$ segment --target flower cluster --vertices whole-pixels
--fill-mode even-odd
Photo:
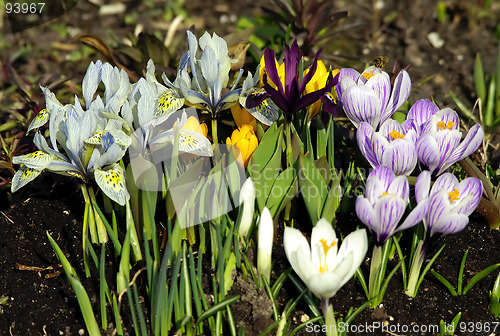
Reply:
[[[472,154],[480,145],[483,139],[484,132],[480,125],[476,124],[469,131],[464,140],[460,142],[462,134],[459,130],[459,118],[456,112],[448,108],[440,110],[433,102],[426,100],[419,100],[412,107],[408,113],[407,118],[402,124],[391,118],[392,114],[399,109],[408,97],[411,86],[411,81],[406,71],[402,70],[396,78],[392,91],[388,74],[379,68],[371,66],[361,74],[352,69],[342,69],[339,73],[340,78],[339,83],[336,87],[337,93],[347,116],[358,129],[356,135],[359,148],[372,167],[384,165],[390,168],[397,175],[411,175],[418,162],[422,168],[426,168],[434,175],[439,175],[456,162]]]

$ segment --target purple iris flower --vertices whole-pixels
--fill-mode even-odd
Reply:
[[[377,245],[381,245],[391,236],[396,232],[404,230],[417,224],[423,219],[427,205],[427,201],[423,200],[411,211],[401,225],[398,225],[404,214],[409,201],[409,184],[406,176],[397,176],[386,166],[380,165],[370,172],[366,182],[364,195],[360,196],[356,199],[355,210],[358,217],[375,235],[375,241]]]
[[[472,177],[467,178],[460,182],[452,173],[445,173],[437,178],[432,187],[430,189],[431,173],[428,171],[423,171],[418,177],[416,182],[415,189],[416,198],[418,205],[427,202],[425,214],[423,221],[426,231],[431,238],[435,236],[444,235],[461,231],[468,224],[469,216],[475,209],[479,203],[482,195],[482,183],[478,178]]]
[[[378,132],[374,130],[373,126],[363,121],[359,125],[356,135],[359,148],[372,167],[376,167],[380,165],[384,165],[388,167],[397,175],[410,175],[414,169],[417,163],[417,159],[415,143],[417,139],[413,121],[407,120],[401,124],[397,121],[392,119],[387,119],[381,126]]]
[[[284,113],[286,123],[290,122],[292,114],[310,105],[319,99],[323,102],[325,110],[333,109],[334,100],[330,92],[333,86],[337,84],[337,75],[335,78],[330,74],[327,85],[322,89],[303,95],[307,84],[313,77],[315,73],[320,52],[317,53],[314,61],[306,75],[300,80],[301,73],[298,72],[298,67],[302,57],[297,43],[295,40],[291,46],[285,46],[284,65],[285,63],[285,74],[284,83],[281,82],[276,65],[275,55],[273,50],[267,48],[264,53],[264,58],[267,75],[264,75],[265,91],[247,98],[246,107],[251,108],[257,106],[265,99],[269,97]],[[276,85],[277,89],[273,88],[268,82],[267,76]]]
[[[460,142],[462,134],[459,130],[459,118],[456,112],[448,108],[446,108],[436,112],[429,117],[427,121],[423,122],[420,127],[421,134],[416,143],[417,154],[419,163],[427,168],[432,174],[436,175],[440,174],[454,163],[472,154],[481,144],[485,133],[479,124],[474,125],[467,134],[464,140]]]
[[[343,106],[345,112],[347,116],[357,128],[362,121],[369,123],[376,131],[396,111],[404,104],[408,97],[411,89],[411,81],[409,75],[405,70],[401,70],[395,80],[392,89],[389,75],[377,67],[371,66],[364,70],[362,74],[353,69],[341,69],[339,73],[339,82],[336,88],[338,97]]]

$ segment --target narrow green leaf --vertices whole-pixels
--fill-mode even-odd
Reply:
[[[473,74],[475,90],[476,90],[477,97],[481,99],[481,103],[483,108],[485,107],[486,99],[485,79],[483,67],[480,55],[479,53],[476,53],[476,57],[475,57]]]
[[[456,290],[454,288],[452,284],[437,272],[433,269],[431,269],[431,273],[448,289],[453,296],[457,296],[458,294]]]
[[[461,261],[461,262],[459,270],[457,285],[457,293],[460,295],[462,295],[463,274],[464,272],[466,259],[468,254],[469,250],[466,250]]]
[[[469,283],[465,288],[463,292],[465,296],[469,290],[479,281],[485,277],[490,273],[496,270],[500,265],[500,264],[495,264],[486,268],[477,274],[471,279]]]
[[[80,309],[82,313],[87,330],[90,336],[97,336],[101,335],[99,327],[94,314],[90,300],[83,286],[79,280],[75,270],[71,266],[64,254],[57,244],[53,239],[47,231],[47,237],[63,267],[64,270],[72,287],[75,292]]]
[[[236,295],[238,296],[234,296],[226,298],[226,299],[219,302],[211,307],[211,308],[200,315],[196,322],[196,326],[203,322],[207,318],[212,316],[225,309],[225,307],[230,305],[240,299],[240,295]]]

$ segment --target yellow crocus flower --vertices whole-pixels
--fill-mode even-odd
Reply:
[[[316,70],[312,78],[306,85],[304,93],[305,94],[319,90],[326,86],[329,73],[323,61],[318,60]],[[317,101],[307,107],[310,118],[312,118],[320,112],[321,108],[321,101],[319,98]],[[332,71],[333,78],[339,71],[339,69],[336,69]],[[308,73],[309,69],[305,69],[303,75],[304,77]]]
[[[243,161],[244,166],[246,167],[251,156],[257,147],[258,145],[258,140],[251,125],[243,125],[241,128],[234,130],[230,139],[229,136],[226,140],[226,144],[236,146],[240,150]]]

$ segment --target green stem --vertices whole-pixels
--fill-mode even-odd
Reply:
[[[413,256],[409,274],[408,286],[405,292],[409,297],[415,297],[417,293],[418,289],[418,283],[420,272],[421,267],[425,258],[425,252],[423,248],[425,240],[420,240],[416,248]]]
[[[212,136],[213,144],[218,144],[217,126],[217,119],[214,117],[213,116],[211,121],[212,129]]]
[[[378,245],[374,245],[372,253],[372,257],[370,265],[369,286],[369,299],[373,299],[379,295],[380,287],[382,280],[383,275],[381,273],[382,265],[382,261],[383,247]],[[374,309],[377,305],[378,300],[374,300],[371,305]]]
[[[291,126],[290,122],[286,121],[285,120],[285,125],[286,145],[286,149],[287,163],[287,167],[290,167],[293,163],[293,151],[291,139]]]
[[[329,299],[322,298],[322,306],[325,323],[326,329],[326,335],[329,336],[336,336],[338,335],[337,330],[337,326],[333,310],[333,306],[330,304]]]

